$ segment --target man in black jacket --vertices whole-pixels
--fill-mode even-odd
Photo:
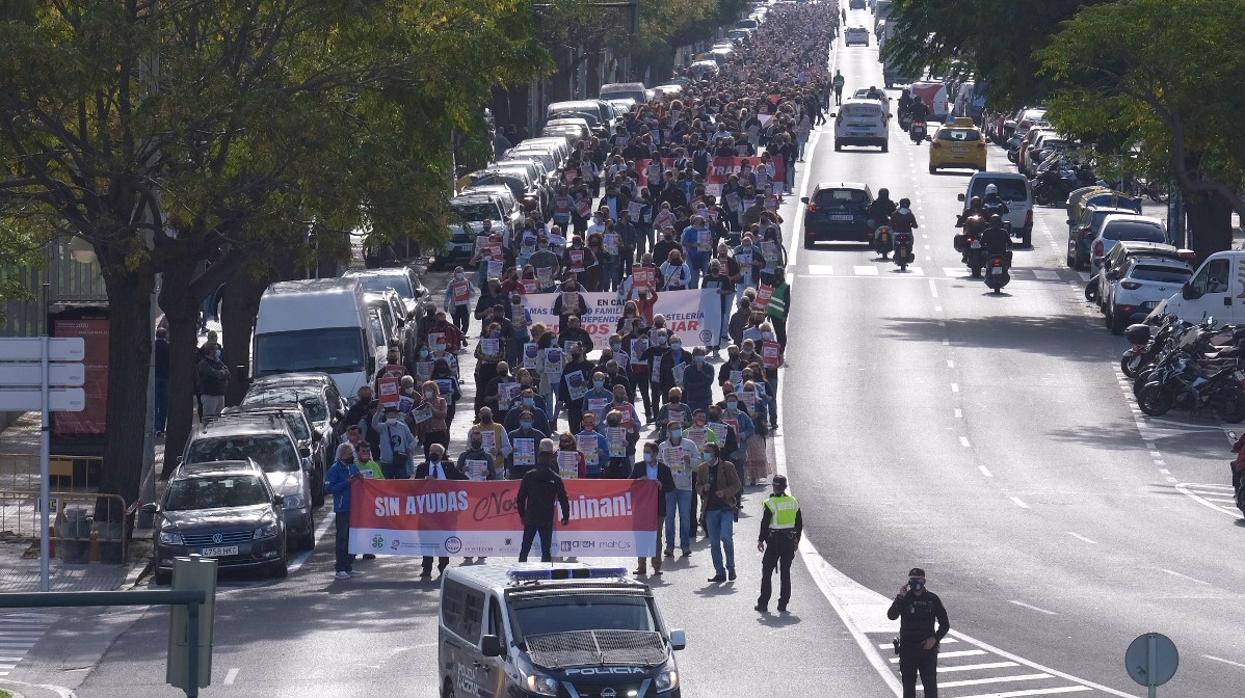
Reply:
[[[551,439],[543,439],[540,443],[536,466],[523,476],[516,498],[516,510],[524,525],[519,562],[526,562],[536,534],[540,534],[542,547],[542,562],[552,562],[552,535],[555,501],[560,504],[562,513],[561,523],[564,527],[569,524],[570,504],[564,483],[556,470],[555,444]]]
[[[643,450],[643,459],[633,465],[630,477],[637,480],[642,479],[655,480],[659,483],[658,504],[658,515],[655,553],[651,559],[654,577],[662,574],[661,568],[662,530],[667,508],[666,495],[676,489],[671,470],[666,464],[658,461],[658,445],[654,442],[647,442]],[[634,575],[643,576],[647,574],[647,560],[643,557],[639,557]]]
[[[435,443],[430,446],[428,460],[418,466],[415,472],[414,479],[443,480],[468,480],[467,475],[445,458],[444,446]],[[431,576],[432,556],[423,556],[422,561],[422,567],[421,578],[427,578]],[[438,557],[438,573],[442,574],[449,563],[449,557]]]
[[[925,589],[925,572],[920,568],[912,568],[908,575],[908,582],[899,591],[887,613],[889,620],[901,619],[899,646],[900,669],[903,685],[903,698],[916,698],[915,682],[919,673],[925,697],[938,698],[936,677],[938,648],[940,642],[950,630],[948,615],[939,597]],[[938,626],[935,632],[935,620]]]

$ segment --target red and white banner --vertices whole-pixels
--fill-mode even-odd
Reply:
[[[743,163],[747,162],[754,170],[763,160],[757,156],[714,156],[711,162],[705,178],[706,193],[720,197],[724,185],[728,182],[731,175],[740,173]],[[785,191],[785,165],[783,156],[771,155],[770,161],[774,168],[773,183],[776,192]],[[647,169],[652,159],[636,160],[636,169],[639,175],[639,183],[641,187],[648,187]],[[675,162],[671,157],[661,160],[663,170],[672,170]]]
[[[667,329],[681,338],[685,347],[710,346],[718,344],[718,338],[722,331],[722,317],[721,296],[713,289],[689,289],[657,292],[653,313],[665,316]],[[592,337],[594,348],[603,349],[609,347],[609,339],[616,331],[626,303],[613,292],[581,292],[589,310],[581,319],[581,326]],[[559,293],[541,294],[525,294],[522,299],[533,323],[542,323],[556,334],[559,318],[552,310]]]
[[[516,498],[521,481],[391,480],[358,479],[352,484],[349,552],[407,556],[519,556],[523,526],[516,507]],[[657,555],[658,485],[654,480],[566,480],[571,509],[569,525],[560,526],[561,506],[556,507],[552,555],[588,557],[649,557]],[[538,537],[531,553],[538,558],[541,544]]]

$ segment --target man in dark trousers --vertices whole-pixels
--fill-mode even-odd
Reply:
[[[772,591],[772,576],[777,566],[780,577],[780,588],[777,608],[780,613],[786,612],[791,594],[790,568],[802,534],[802,515],[798,501],[787,493],[787,477],[777,474],[772,480],[772,495],[765,501],[758,542],[758,551],[763,552],[761,592],[755,609],[763,613],[768,612],[768,604]]]
[[[899,660],[903,689],[903,698],[916,698],[916,679],[919,672],[924,694],[928,698],[938,698],[936,677],[938,648],[940,642],[950,630],[948,615],[939,597],[925,589],[925,572],[920,568],[912,568],[908,574],[909,580],[899,591],[887,613],[889,620],[901,619],[899,643]],[[935,632],[935,620],[938,626]]]
[[[429,449],[428,460],[418,466],[415,471],[414,479],[441,480],[468,480],[467,475],[457,468],[455,464],[445,458],[444,447],[434,442]],[[423,556],[421,578],[430,578],[433,558],[429,556]],[[438,574],[443,573],[449,562],[449,557],[438,557]]]
[[[523,476],[516,499],[516,509],[524,525],[519,562],[526,562],[536,534],[540,533],[542,548],[541,562],[552,562],[552,535],[555,501],[560,504],[562,513],[561,523],[564,527],[569,524],[570,505],[564,483],[556,470],[555,444],[552,439],[541,439],[535,467]]]

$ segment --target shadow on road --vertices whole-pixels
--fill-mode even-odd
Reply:
[[[902,340],[938,343],[945,337],[955,346],[965,348],[1007,349],[1021,352],[1043,354],[1067,360],[1101,362],[1111,359],[1111,353],[1101,333],[1088,327],[1081,315],[1064,315],[1044,317],[1024,317],[1004,315],[952,318],[944,320],[933,318],[883,318],[884,327],[891,337]]]

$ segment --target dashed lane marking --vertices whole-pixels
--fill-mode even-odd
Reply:
[[[1060,615],[1056,612],[1052,611],[1017,600],[1009,600],[1009,603],[1024,608],[1043,614],[1053,616]]]
[[[1095,541],[1078,533],[1071,531],[1067,531],[1067,534],[1079,540],[1088,544],[1095,545],[1098,543]]]
[[[1023,509],[1030,509],[1031,507],[1026,503],[1018,497],[1012,496],[1008,498],[1015,504],[1019,507]]]

